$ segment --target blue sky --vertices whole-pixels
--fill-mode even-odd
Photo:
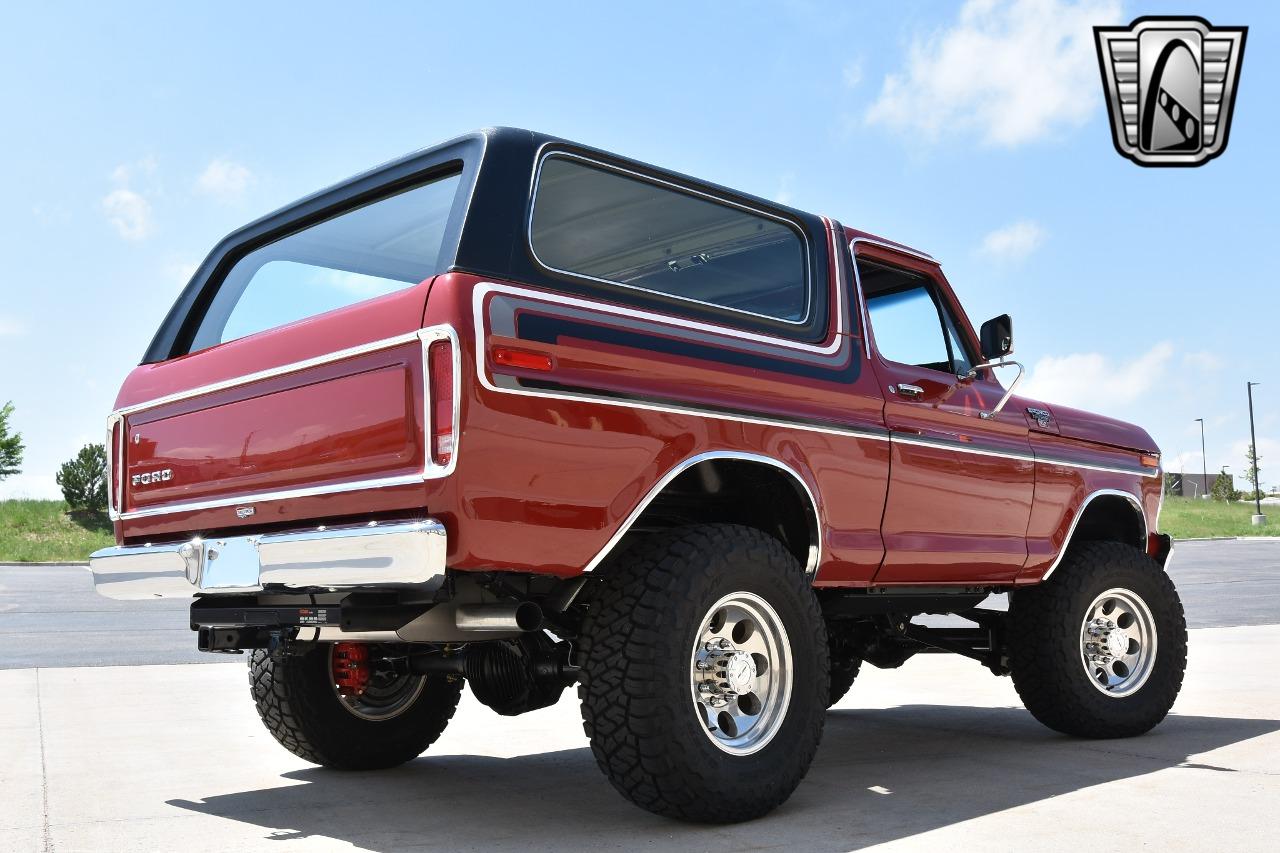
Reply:
[[[98,441],[118,388],[194,267],[221,236],[252,218],[376,163],[474,128],[501,123],[543,130],[771,197],[922,248],[938,257],[974,321],[1008,310],[1015,318],[1017,354],[1032,370],[1027,392],[1139,422],[1153,432],[1173,467],[1200,468],[1198,416],[1208,419],[1208,468],[1242,472],[1248,435],[1245,380],[1266,383],[1255,391],[1264,482],[1280,483],[1280,374],[1275,369],[1280,296],[1269,251],[1280,238],[1277,85],[1280,81],[1280,7],[1269,2],[973,2],[722,4],[315,4],[109,4],[26,4],[9,8],[0,42],[4,131],[0,144],[5,193],[0,209],[0,402],[11,398],[28,448],[24,473],[0,483],[0,496],[57,497],[52,474],[83,442]],[[1142,169],[1113,151],[1089,27],[1173,12],[1199,14],[1216,24],[1251,27],[1229,145],[1226,155],[1199,169]]]

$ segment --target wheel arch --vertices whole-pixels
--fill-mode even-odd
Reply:
[[[1112,541],[1132,545],[1145,552],[1149,528],[1140,498],[1135,494],[1118,489],[1100,489],[1089,494],[1080,505],[1057,557],[1042,577],[1041,581],[1047,580],[1063,561],[1073,544],[1083,541]]]
[[[583,571],[592,572],[630,536],[690,523],[719,522],[743,523],[778,537],[804,567],[807,577],[815,578],[822,554],[821,524],[814,490],[794,467],[770,456],[739,451],[721,450],[694,454],[672,468],[648,492]],[[770,497],[768,506],[751,499],[753,495]]]

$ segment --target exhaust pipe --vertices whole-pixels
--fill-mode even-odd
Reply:
[[[534,602],[527,601],[514,604],[484,605],[466,604],[457,606],[455,613],[455,623],[458,630],[477,632],[509,632],[516,631],[529,632],[538,630],[543,625],[543,613],[541,607]]]

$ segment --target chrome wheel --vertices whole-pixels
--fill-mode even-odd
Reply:
[[[1093,686],[1106,695],[1117,698],[1129,695],[1141,688],[1151,673],[1157,652],[1157,635],[1151,611],[1137,594],[1123,588],[1112,588],[1097,596],[1087,610],[1081,629],[1080,641],[1083,664]]]
[[[708,737],[720,749],[730,754],[745,755],[762,749],[776,734],[786,714],[791,695],[793,667],[789,640],[782,622],[772,607],[756,594],[737,592],[723,597],[708,610],[696,634],[690,661],[690,686],[694,708]]]
[[[329,671],[335,675],[329,682],[343,707],[350,713],[364,720],[379,721],[388,720],[398,716],[414,704],[424,690],[427,676],[415,676],[377,668],[366,658],[347,662],[339,652],[339,647],[352,644],[329,644]],[[349,680],[338,678],[341,670],[362,666],[366,668],[360,688],[353,689]]]

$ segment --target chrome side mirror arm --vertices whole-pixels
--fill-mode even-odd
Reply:
[[[990,361],[974,366],[969,372],[958,377],[963,381],[970,381],[976,378],[979,371],[986,369],[993,369],[1003,367],[1016,367],[1018,371],[1017,375],[995,407],[990,412],[984,411],[979,413],[982,419],[993,419],[1001,412],[1017,388],[1025,373],[1025,367],[1019,362],[1003,358],[997,361]]]

